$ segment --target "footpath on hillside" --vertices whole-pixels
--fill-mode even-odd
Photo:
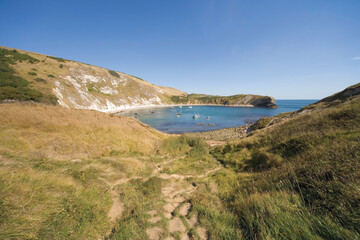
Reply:
[[[207,230],[199,224],[197,214],[192,212],[192,205],[190,199],[193,193],[197,191],[197,187],[195,183],[188,180],[193,179],[199,179],[204,178],[216,172],[222,168],[220,165],[211,169],[206,169],[206,171],[199,174],[189,174],[185,175],[179,174],[170,174],[162,172],[166,166],[184,158],[184,156],[164,161],[158,164],[148,177],[144,177],[138,176],[134,176],[130,178],[123,178],[114,182],[110,182],[103,179],[110,188],[113,198],[113,204],[108,214],[109,218],[114,222],[122,217],[125,208],[119,197],[121,193],[117,191],[116,185],[124,184],[130,181],[138,179],[144,182],[151,178],[157,177],[164,180],[161,186],[161,200],[154,204],[155,208],[147,211],[148,218],[147,219],[149,227],[145,231],[150,240],[164,239],[168,240],[183,239],[183,240],[196,238],[197,239],[209,239],[209,235]],[[165,221],[167,224],[156,224]]]

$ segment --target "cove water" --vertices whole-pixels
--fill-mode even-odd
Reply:
[[[275,109],[240,107],[212,106],[189,106],[162,108],[158,108],[130,110],[117,115],[129,116],[134,117],[158,130],[168,133],[177,133],[192,132],[207,131],[238,126],[253,122],[263,117],[268,117],[276,115],[280,113],[294,111],[298,110],[303,107],[317,101],[318,100],[277,100],[276,103],[279,107]],[[194,115],[199,116],[194,118]]]

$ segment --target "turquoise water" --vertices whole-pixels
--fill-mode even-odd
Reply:
[[[128,111],[118,115],[132,116],[149,125],[163,132],[170,133],[178,133],[191,132],[206,131],[243,125],[247,123],[255,121],[262,117],[267,117],[276,115],[284,112],[295,111],[309,104],[316,102],[318,100],[277,100],[278,109],[255,108],[239,107],[211,106],[192,106],[192,108],[188,107],[189,106],[166,108],[158,108]],[[199,114],[199,118],[193,118],[194,114]],[[177,117],[176,113],[182,114]],[[207,124],[205,125],[198,125],[200,124]]]

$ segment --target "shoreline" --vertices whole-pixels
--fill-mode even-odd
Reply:
[[[110,110],[105,112],[107,113],[114,114],[118,113],[122,113],[135,110],[144,110],[148,109],[165,108],[177,107],[181,106],[181,107],[200,106],[210,106],[229,107],[241,107],[252,108],[257,106],[251,105],[230,105],[210,104],[165,104],[163,105],[148,105],[132,106],[121,108],[120,108],[116,110]]]

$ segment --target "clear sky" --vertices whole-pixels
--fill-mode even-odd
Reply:
[[[319,99],[360,81],[360,0],[179,0],[104,0],[100,1],[34,0],[0,0],[0,45],[22,49],[74,60],[104,67],[135,75],[155,84],[174,87],[189,93],[202,93],[222,95],[248,93],[274,96],[278,99]]]

